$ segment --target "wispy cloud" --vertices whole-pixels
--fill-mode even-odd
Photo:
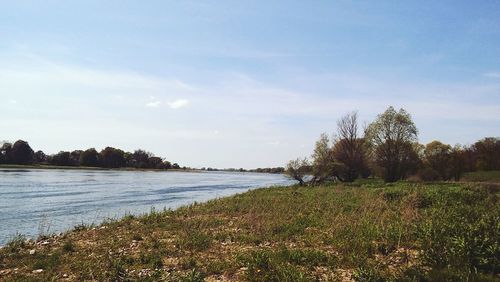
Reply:
[[[183,99],[179,99],[171,102],[168,102],[167,105],[172,109],[179,109],[185,107],[190,104],[189,100]]]
[[[163,93],[187,93],[195,90],[195,87],[177,78],[167,78],[121,69],[108,69],[96,67],[80,66],[56,62],[33,54],[29,54],[15,58],[4,57],[0,56],[1,63],[0,64],[0,86],[5,90],[13,89],[17,91],[30,92],[37,93],[42,90],[48,90],[54,93],[53,89],[66,89],[68,93],[72,93],[71,89],[79,90],[83,88],[108,92],[112,95],[126,96],[127,94],[160,95]]]
[[[161,105],[161,101],[154,101],[147,103],[146,106],[147,107],[157,108],[158,107]]]
[[[491,78],[500,78],[500,72],[487,72],[489,73],[484,73],[483,76]]]
[[[275,146],[277,146],[281,144],[281,142],[277,140],[273,141],[271,141],[267,143],[267,144]]]

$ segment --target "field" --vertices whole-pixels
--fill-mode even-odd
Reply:
[[[74,230],[58,236],[42,237],[35,242],[18,236],[0,250],[0,280],[58,280],[79,281],[83,280],[112,281],[118,280],[215,281],[240,280],[247,281],[382,281],[386,280],[421,281],[500,281],[500,223],[499,186],[491,184],[453,183],[436,183],[432,184],[406,183],[385,184],[375,181],[350,184],[334,184],[317,187],[279,187],[256,190],[230,197],[184,207],[174,211],[154,211],[142,216],[128,216],[118,221],[110,221],[98,226],[77,226]]]

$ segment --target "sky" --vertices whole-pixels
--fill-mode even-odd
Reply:
[[[424,144],[436,139],[451,144],[470,144],[483,137],[500,135],[500,1],[421,0],[417,1],[273,1],[93,1],[0,1],[0,140],[27,140],[34,149],[54,154],[60,151],[111,146],[130,151],[141,148],[183,165],[192,167],[245,168],[284,166],[287,160],[311,155],[314,144],[322,132],[334,133],[338,118],[356,109],[363,124],[371,122],[390,105],[409,111],[419,130],[419,141]]]

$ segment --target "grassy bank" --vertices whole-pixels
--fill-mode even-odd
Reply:
[[[25,242],[22,237],[16,238],[0,251],[0,280],[47,280],[56,279],[79,280],[135,280],[140,279],[176,281],[229,280],[275,281],[354,280],[364,281],[379,280],[429,280],[436,281],[483,280],[500,281],[500,222],[499,187],[493,185],[463,184],[419,184],[401,183],[386,185],[379,182],[348,185],[259,189],[247,193],[181,208],[175,211],[152,212],[140,217],[129,216],[119,221],[109,222],[97,227],[77,226],[75,230],[57,237],[43,238],[35,242]]]

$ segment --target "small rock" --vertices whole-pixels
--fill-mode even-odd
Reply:
[[[36,252],[36,250],[34,249],[30,250],[29,253],[30,255],[34,255]]]
[[[68,274],[63,274],[63,278],[68,278]]]
[[[32,273],[42,273],[43,271],[43,269],[35,269],[37,270],[33,270]]]

